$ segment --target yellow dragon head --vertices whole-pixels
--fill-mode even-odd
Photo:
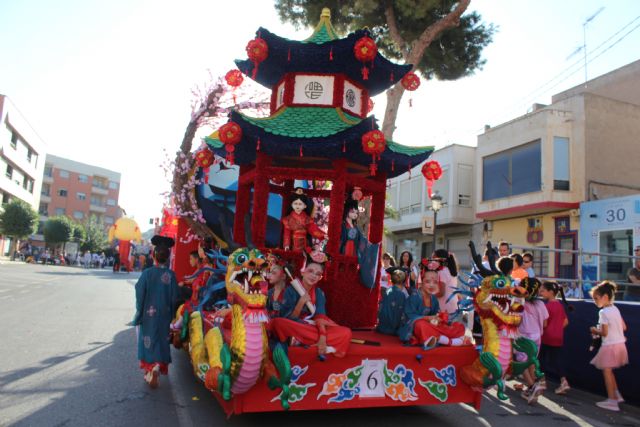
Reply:
[[[266,258],[258,249],[241,248],[234,251],[228,258],[227,271],[225,280],[228,299],[231,304],[240,304],[243,308],[254,309],[262,309],[266,307],[267,299],[268,284],[264,277],[263,273],[267,266]]]
[[[482,318],[492,317],[499,329],[516,329],[521,322],[524,305],[524,300],[527,293],[524,288],[517,286],[513,286],[510,278],[502,275],[492,275],[484,278],[475,297],[475,304],[478,314]]]

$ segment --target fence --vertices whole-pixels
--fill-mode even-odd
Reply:
[[[541,247],[533,247],[512,245],[511,248],[519,251],[532,253],[534,257],[534,269],[539,280],[554,280],[563,286],[569,297],[580,298],[588,297],[587,292],[597,281],[606,279],[615,281],[621,293],[629,287],[640,287],[640,284],[630,283],[627,274],[628,270],[634,266],[635,260],[640,259],[640,257],[636,256],[618,253],[592,252],[585,251],[580,248],[576,250]],[[599,277],[591,277],[583,272],[583,265],[586,259],[590,260],[594,257],[598,259]],[[555,256],[554,266],[556,271],[570,273],[557,275],[549,274],[550,257]]]

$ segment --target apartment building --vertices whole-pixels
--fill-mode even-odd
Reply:
[[[44,175],[40,199],[39,209],[41,225],[51,216],[65,215],[77,221],[82,222],[93,216],[103,221],[106,227],[111,226],[122,214],[118,201],[119,196],[121,175],[120,173],[103,168],[52,155],[47,154],[44,169]],[[38,235],[35,240],[42,241],[42,236]]]
[[[479,136],[475,162],[478,172],[474,191],[477,196],[476,214],[482,221],[483,239],[495,241],[504,240],[519,246],[564,249],[577,249],[581,202],[640,193],[640,152],[638,137],[640,133],[640,60],[553,96],[551,105],[535,105],[530,113],[495,127],[489,127]],[[534,263],[539,275],[577,279],[579,273],[577,256],[559,253],[550,255],[542,251],[534,251]]]
[[[384,250],[397,257],[405,250],[410,251],[415,259],[430,256],[434,249],[434,240],[436,249],[444,248],[454,253],[462,267],[469,268],[471,263],[468,246],[468,242],[473,238],[473,224],[478,221],[475,216],[473,189],[475,170],[475,147],[452,144],[434,152],[430,158],[439,162],[443,171],[441,178],[434,183],[433,192],[442,197],[442,206],[436,216],[435,237],[433,233],[434,214],[431,201],[428,196],[425,179],[421,173],[422,163],[410,171],[388,181],[387,200],[399,215],[399,219],[385,218],[386,236]]]
[[[21,199],[38,210],[46,152],[45,144],[7,96],[0,94],[0,199],[4,205],[14,198]],[[10,242],[10,238],[0,235],[0,255],[8,255]]]

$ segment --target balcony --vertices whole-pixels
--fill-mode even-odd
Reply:
[[[50,194],[41,193],[40,197],[40,201],[43,202],[48,203],[52,201]]]
[[[51,176],[44,175],[43,178],[43,183],[53,183],[53,177]]]
[[[106,209],[107,210],[105,206],[102,206],[91,203],[90,206],[89,210],[93,212],[104,213],[106,213]]]
[[[94,183],[92,186],[91,192],[95,194],[104,195],[108,195],[108,189],[105,187],[100,186],[96,186]]]

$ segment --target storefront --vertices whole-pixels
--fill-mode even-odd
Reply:
[[[633,247],[640,245],[640,193],[638,195],[592,201],[581,203],[580,240],[584,252],[621,255],[624,257],[584,255],[582,259],[582,279],[591,282],[606,279],[622,282],[627,282],[627,272],[632,266]]]

